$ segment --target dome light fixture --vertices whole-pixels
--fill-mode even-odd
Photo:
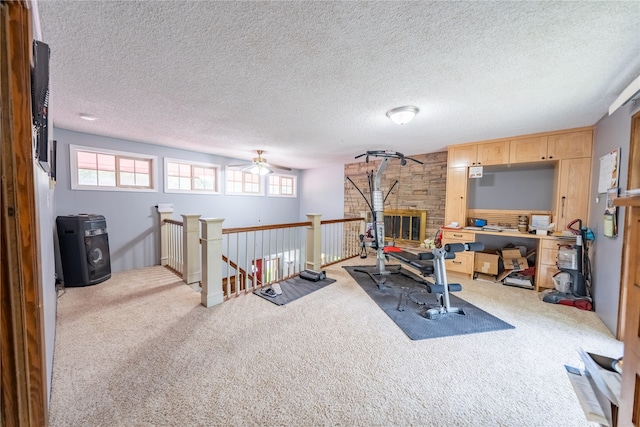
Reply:
[[[418,107],[412,106],[402,106],[389,110],[386,114],[394,123],[402,125],[407,123],[411,121],[419,111]]]

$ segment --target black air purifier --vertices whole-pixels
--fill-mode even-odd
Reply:
[[[63,274],[63,282],[66,287],[77,287],[93,285],[103,282],[111,277],[110,258],[106,221],[103,215],[87,214],[59,216],[56,220],[58,238]]]

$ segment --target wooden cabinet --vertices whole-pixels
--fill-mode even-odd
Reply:
[[[448,167],[451,168],[466,167],[475,165],[477,160],[477,145],[469,144],[471,145],[467,145],[453,146],[448,149]]]
[[[500,141],[498,142],[478,144],[477,161],[477,165],[485,166],[490,165],[501,165],[509,163],[509,141]]]
[[[445,260],[445,264],[447,273],[451,272],[460,273],[472,277],[473,275],[475,253],[473,252],[464,251],[456,253],[456,259]],[[467,243],[475,241],[475,233],[461,230],[448,230],[443,230],[442,243],[444,245],[450,243]]]
[[[621,400],[618,415],[618,425],[625,426],[640,426],[640,197],[615,199],[614,204],[618,206],[626,206],[628,210],[626,214],[623,256],[622,292],[624,296],[625,306],[623,319],[624,323],[624,331],[623,335],[624,347],[621,394]]]
[[[554,135],[549,135],[547,143],[547,158],[553,160],[570,159],[591,157],[592,153],[592,130],[573,132]]]
[[[448,166],[451,167],[499,165],[509,163],[509,141],[498,141],[489,143],[475,144],[456,146],[450,148],[448,154]]]
[[[557,197],[555,203],[555,210],[554,221],[556,224],[556,230],[564,230],[568,223],[576,219],[581,219],[585,223],[588,218],[588,201],[590,185],[591,165],[591,158],[581,158],[562,160],[559,163],[558,172]]]
[[[467,167],[459,167],[457,168],[449,168],[447,172],[447,177],[445,203],[445,225],[456,221],[459,225],[464,226],[466,222],[467,196]]]
[[[537,137],[518,139],[510,141],[510,148],[509,163],[525,163],[547,161],[547,136],[543,136],[541,137]]]
[[[549,289],[553,289],[555,285],[554,284],[552,278],[559,270],[557,266],[557,257],[560,247],[573,245],[575,241],[568,241],[546,238],[542,238],[539,245],[538,264],[536,271],[536,285],[538,290]]]

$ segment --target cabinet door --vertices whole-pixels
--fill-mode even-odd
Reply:
[[[477,145],[463,145],[461,146],[454,146],[449,148],[448,153],[448,167],[450,168],[454,167],[471,166],[476,165],[477,161]]]
[[[511,163],[523,163],[543,161],[547,161],[547,136],[543,137],[539,137],[519,139],[510,141],[509,152],[510,150],[509,161]]]
[[[536,271],[536,283],[538,291],[545,289],[554,289],[555,286],[553,282],[552,277],[559,271],[557,267],[558,266],[545,264],[540,263]]]
[[[466,222],[467,192],[467,167],[461,167],[459,168],[449,168],[447,172],[446,192],[445,203],[445,225],[456,221],[460,226],[464,226]]]
[[[480,144],[477,147],[477,165],[501,165],[508,164],[510,155],[509,146],[509,141],[503,141],[499,142]]]
[[[552,135],[548,137],[548,158],[557,160],[575,158],[591,157],[592,147],[592,130],[582,131],[556,135]]]
[[[583,223],[586,223],[588,216],[588,199],[590,186],[591,158],[582,158],[580,159],[568,159],[559,161],[559,174],[558,197],[556,201],[556,214],[554,220],[556,224],[556,230],[564,230],[568,223],[576,219],[582,219]]]

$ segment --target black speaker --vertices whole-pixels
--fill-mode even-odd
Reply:
[[[106,221],[104,216],[92,214],[78,214],[80,215],[58,216],[56,220],[58,238],[63,274],[63,281],[66,287],[75,287],[93,285],[103,282],[111,277],[110,256]]]

